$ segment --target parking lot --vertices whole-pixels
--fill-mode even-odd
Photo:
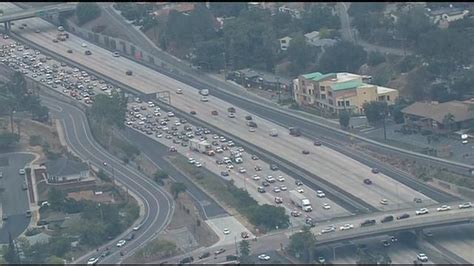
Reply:
[[[34,159],[33,155],[21,153],[0,154],[0,170],[2,174],[0,181],[1,186],[5,189],[0,195],[2,208],[2,216],[3,224],[0,230],[0,243],[8,243],[8,233],[10,232],[14,238],[15,237],[22,233],[29,224],[30,218],[27,214],[29,210],[29,205],[27,191],[26,180],[24,174],[19,174],[19,169],[23,169],[27,163]]]

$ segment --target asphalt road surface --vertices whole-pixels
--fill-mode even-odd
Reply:
[[[65,42],[53,43],[52,40],[55,36],[57,30],[53,29],[49,30],[43,24],[47,23],[39,19],[24,20],[31,25],[28,29],[23,31],[22,35],[42,46],[47,47],[64,56],[95,69],[97,71],[122,83],[147,93],[165,90],[174,91],[178,88],[182,88],[184,92],[183,97],[173,97],[171,103],[176,107],[182,110],[196,109],[198,117],[215,126],[224,129],[228,132],[246,139],[247,141],[283,158],[309,171],[358,198],[377,208],[381,208],[379,201],[385,197],[390,203],[401,204],[411,202],[414,196],[428,200],[426,196],[382,174],[375,177],[377,186],[368,187],[361,182],[370,174],[370,168],[342,154],[326,148],[312,151],[314,149],[311,140],[304,138],[294,138],[288,135],[286,129],[274,123],[275,119],[269,121],[255,115],[255,119],[260,128],[255,134],[249,133],[241,117],[240,123],[235,124],[239,119],[233,120],[220,117],[209,118],[211,110],[217,110],[224,115],[229,103],[210,95],[208,103],[200,103],[200,98],[195,89],[124,58],[113,58],[110,52],[88,43],[88,48],[80,47],[84,41],[74,36]],[[272,127],[278,129],[283,139],[279,141],[275,141],[268,138],[268,133]],[[310,149],[311,156],[306,156],[301,154],[302,149]],[[92,50],[93,56],[86,56],[82,53],[86,49]],[[33,31],[36,26],[43,28],[43,33],[37,33]],[[127,76],[123,73],[130,69],[134,72],[133,76]],[[66,53],[67,48],[71,48],[75,51],[72,55]],[[241,109],[237,109],[237,115],[245,112]],[[387,191],[387,187],[396,188]]]
[[[169,174],[169,176],[179,182],[183,182],[186,186],[188,192],[197,205],[202,217],[209,218],[226,215],[226,211],[211,198],[192,183],[172,165],[168,161],[163,159],[163,157],[169,154],[167,147],[160,143],[155,141],[147,136],[128,127],[122,133],[127,139],[133,140],[133,144],[144,154],[152,160],[158,166]]]
[[[169,221],[174,208],[173,198],[156,184],[131,167],[126,165],[103,149],[94,140],[91,133],[84,113],[74,106],[55,100],[47,98],[42,98],[42,102],[49,107],[54,118],[60,119],[65,133],[65,140],[75,153],[83,159],[104,170],[110,175],[112,168],[115,175],[115,179],[127,187],[132,192],[139,196],[144,203],[145,215],[142,221],[138,221],[143,226],[136,234],[135,238],[120,249],[126,256],[134,251],[147,242],[155,237],[159,232],[165,228]],[[119,249],[115,247],[115,243],[124,236],[131,232],[127,231],[107,245],[111,250],[111,254],[107,257],[100,261],[100,263],[115,263],[120,262],[122,258],[119,254]],[[76,262],[78,263],[85,263],[88,257],[83,257]],[[107,167],[103,167],[103,162],[107,162]],[[100,254],[93,254],[94,257]],[[99,250],[102,252],[103,248]]]
[[[8,216],[8,220],[3,221],[3,225],[0,229],[0,244],[7,244],[9,240],[8,237],[8,231],[14,239],[15,238],[25,231],[28,226],[31,218],[26,217],[26,211],[29,210],[29,205],[28,190],[22,190],[22,186],[26,183],[26,175],[20,175],[18,171],[28,163],[32,161],[34,157],[32,154],[22,153],[7,153],[3,154],[0,154],[0,160],[3,164],[0,164],[0,169],[3,173],[3,177],[0,179],[0,183],[5,190],[6,191],[0,193],[3,217]]]

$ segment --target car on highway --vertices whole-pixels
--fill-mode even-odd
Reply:
[[[283,198],[281,197],[275,197],[274,201],[275,199],[275,203],[280,204],[284,203],[283,202]]]
[[[325,197],[325,193],[323,191],[319,190],[316,191],[316,196],[320,198],[324,198]]]
[[[140,224],[136,226],[133,228],[134,231],[138,231],[141,227],[143,225]]]
[[[200,259],[206,258],[210,256],[210,252],[205,252],[198,257]]]
[[[126,73],[126,75],[130,76],[134,74],[133,73],[131,70],[127,70]]]
[[[180,264],[190,263],[190,262],[194,261],[194,258],[191,256],[187,257],[186,257],[180,260]]]
[[[378,168],[372,168],[371,171],[372,173],[376,174],[380,172]]]
[[[384,205],[388,205],[388,200],[386,199],[382,199],[380,202],[380,204]]]
[[[295,190],[299,193],[304,193],[304,190],[302,188],[298,188]]]
[[[29,210],[26,211],[26,216],[27,218],[31,217],[31,211]]]
[[[98,256],[96,259],[96,257],[92,257],[87,260],[87,265],[93,265],[97,264],[97,263],[99,260]]]
[[[336,227],[333,225],[329,225],[331,226],[328,226],[325,228],[321,230],[321,234],[330,233],[330,232],[334,232],[336,231]]]
[[[221,175],[224,176],[229,176],[229,173],[226,171],[221,171]]]
[[[447,205],[442,205],[442,206],[437,208],[438,213],[439,212],[452,210],[451,209],[451,207]]]
[[[280,185],[280,190],[282,191],[286,191],[289,189],[284,185]]]
[[[302,216],[300,215],[303,214],[299,211],[291,211],[291,216],[296,217]]]
[[[250,236],[248,232],[241,232],[241,238],[246,239],[250,237],[248,236]]]
[[[428,256],[427,258],[426,254],[422,253],[418,253],[420,254],[417,254],[417,259],[422,262],[427,262],[428,260]]]
[[[218,255],[224,253],[226,250],[223,248],[221,248],[217,250],[213,253],[216,255]]]
[[[430,211],[426,208],[422,208],[420,209],[415,212],[417,216],[418,215],[422,215],[430,213],[428,212]]]
[[[301,180],[297,179],[296,178],[295,183],[297,186],[302,186],[303,184]]]
[[[372,219],[369,219],[365,220],[365,221],[361,223],[361,227],[364,227],[374,225],[376,224],[376,220]]]
[[[253,160],[259,160],[259,157],[256,155],[252,155],[251,158]]]
[[[25,174],[25,170],[26,169],[23,168],[19,169],[19,173],[20,175],[24,175]]]
[[[269,261],[271,259],[270,256],[269,256],[265,254],[260,254],[258,257],[259,260]]]
[[[1,170],[0,172],[0,178],[4,177],[3,176],[3,172]]]
[[[114,57],[120,57],[120,56],[119,52],[115,51],[113,54]]]
[[[325,263],[325,261],[326,261],[324,257],[320,256],[319,258],[318,256],[318,262],[321,264]]]
[[[265,191],[264,187],[258,187],[258,189],[257,189],[259,193],[265,193]]]
[[[279,168],[277,165],[273,164],[272,165],[271,163],[270,168],[272,171],[277,171]]]
[[[383,223],[390,222],[394,220],[394,217],[391,215],[387,216],[385,216],[382,220],[381,218],[381,223]]]
[[[85,55],[92,55],[92,54],[90,50],[86,50],[85,53]]]
[[[281,192],[281,189],[278,187],[274,187],[273,190],[273,192],[277,193]]]
[[[368,185],[372,184],[372,181],[370,179],[366,178],[366,180],[365,178],[363,182],[365,182],[363,183]]]
[[[392,244],[390,242],[386,240],[382,240],[382,244],[384,247],[388,247]]]
[[[284,182],[285,180],[285,178],[284,177],[280,175],[281,176],[279,176],[275,179],[280,182]]]
[[[230,230],[228,228],[224,228],[223,233],[226,235],[230,234]]]
[[[471,208],[472,207],[472,203],[471,202],[467,202],[465,203],[459,204],[459,209]]]
[[[405,219],[410,217],[410,215],[406,213],[404,214],[400,214],[402,215],[397,216],[397,220]]]
[[[353,224],[344,224],[344,225],[340,227],[340,229],[341,231],[353,229],[354,228]]]
[[[116,245],[117,247],[121,247],[125,245],[126,244],[126,240],[122,240],[124,239],[120,240],[119,240]]]
[[[326,209],[327,210],[331,208],[331,206],[327,203],[323,203],[323,209]]]

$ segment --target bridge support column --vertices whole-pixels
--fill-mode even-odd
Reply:
[[[5,32],[8,33],[11,31],[11,24],[8,20],[7,22],[4,22],[4,24]]]

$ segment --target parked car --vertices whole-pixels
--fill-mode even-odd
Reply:
[[[188,256],[190,257],[186,257],[180,260],[180,264],[189,263],[195,260],[194,259],[192,256]]]
[[[372,181],[370,179],[366,178],[365,180],[364,178],[364,183],[368,185],[372,184]]]
[[[226,250],[223,248],[221,248],[217,250],[213,253],[216,255],[218,255],[225,252]]]
[[[199,256],[199,260],[200,259],[206,258],[210,256],[210,252],[206,252],[202,254]]]

